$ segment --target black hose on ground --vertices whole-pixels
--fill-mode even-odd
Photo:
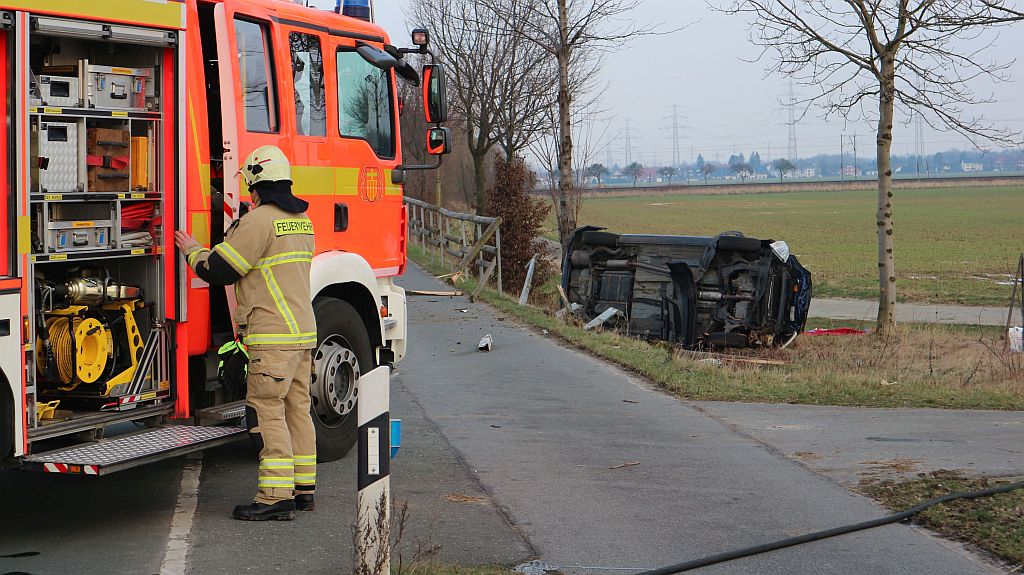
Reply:
[[[1011,492],[1024,488],[1024,481],[973,492],[952,493],[929,500],[900,513],[852,525],[834,528],[814,533],[785,539],[737,550],[714,555],[661,568],[641,572],[634,575],[673,575],[721,563],[761,554],[781,549],[899,522],[907,520],[933,506],[955,500],[973,499]]]

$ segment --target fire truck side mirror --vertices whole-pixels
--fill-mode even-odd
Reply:
[[[445,74],[442,66],[431,64],[423,66],[422,80],[424,111],[426,122],[432,124],[439,124],[447,121],[448,115]]]
[[[448,154],[450,150],[451,133],[449,128],[443,127],[431,128],[427,130],[427,151],[430,155],[439,156]]]

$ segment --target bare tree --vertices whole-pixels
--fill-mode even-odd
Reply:
[[[707,163],[701,168],[701,172],[704,177],[705,185],[707,185],[709,177],[715,172],[717,168],[713,163]]]
[[[679,174],[679,169],[673,166],[667,166],[669,167],[664,167],[659,170],[658,174],[668,179],[668,185],[671,187],[673,179]]]
[[[788,159],[779,159],[772,162],[772,166],[779,174],[781,184],[786,174],[796,171],[797,167]]]
[[[445,2],[414,0],[410,9],[410,20],[431,30],[433,43],[448,72],[453,114],[464,120],[467,143],[474,165],[475,208],[479,211],[485,209],[486,201],[488,155],[499,144],[510,159],[534,139],[544,126],[537,120],[546,109],[554,105],[554,91],[544,79],[552,74],[546,53],[528,39],[523,29],[529,15],[525,0],[452,0]],[[506,18],[495,18],[495,9],[512,16]]]
[[[645,169],[643,165],[637,162],[633,162],[625,168],[623,170],[623,174],[629,176],[633,176],[633,181],[634,187],[636,186],[640,177],[644,172]]]
[[[752,18],[751,41],[774,56],[770,71],[793,77],[816,92],[804,101],[820,105],[826,117],[837,114],[845,118],[870,118],[877,121],[878,202],[877,209],[879,291],[878,333],[890,334],[894,328],[897,278],[895,265],[891,149],[896,111],[909,118],[914,111],[921,113],[932,127],[954,131],[971,138],[980,137],[998,144],[1020,144],[1019,134],[993,125],[982,118],[965,115],[967,106],[992,101],[977,95],[971,87],[976,80],[1005,81],[1008,65],[981,60],[992,41],[987,38],[993,28],[1024,19],[1024,15],[1007,0],[737,0],[722,10],[731,14],[744,14]]]
[[[730,165],[730,170],[739,177],[745,184],[745,180],[752,174],[752,168],[748,163],[744,162],[739,162]]]
[[[637,25],[630,17],[641,4],[643,0],[528,0],[529,16],[523,29],[529,39],[553,58],[557,65],[558,83],[558,160],[559,174],[555,208],[561,242],[566,246],[575,228],[579,207],[574,205],[581,197],[573,191],[575,180],[573,114],[576,109],[574,100],[582,93],[573,82],[573,65],[588,64],[605,53],[622,48],[632,40],[645,35],[664,33],[654,27]],[[495,11],[504,21],[512,17],[506,13]],[[493,5],[502,0],[478,0]]]

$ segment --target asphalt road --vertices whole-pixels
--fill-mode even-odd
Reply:
[[[418,549],[440,545],[439,560],[452,563],[513,565],[534,557],[571,574],[658,566],[756,543],[879,516],[884,510],[844,488],[880,466],[885,473],[911,472],[906,468],[872,463],[913,459],[912,472],[951,467],[997,474],[1024,474],[1019,445],[1024,419],[1019,413],[864,410],[682,402],[651,389],[633,376],[513,323],[489,308],[470,304],[463,298],[410,297],[411,353],[392,380],[393,416],[404,419],[404,446],[392,469],[394,499],[408,502],[407,530],[401,548],[404,561]],[[0,555],[29,552],[39,555],[0,559],[0,572],[50,573],[181,573],[166,563],[172,524],[181,513],[183,468],[200,468],[196,508],[188,533],[187,573],[350,573],[355,500],[353,457],[320,467],[318,510],[291,523],[253,524],[229,520],[230,508],[251,496],[255,474],[254,454],[244,441],[206,452],[200,461],[173,460],[101,478],[32,475],[15,472],[0,473]],[[893,526],[703,570],[709,574],[981,574],[1004,572],[956,545],[909,526]],[[438,290],[440,283],[411,267],[403,285]],[[480,354],[475,344],[484,334],[493,334],[495,351]]]
[[[543,561],[568,573],[603,573],[610,569],[655,567],[784,537],[873,518],[882,513],[878,506],[759,440],[690,405],[653,390],[634,377],[582,353],[560,347],[541,335],[514,325],[489,308],[469,305],[463,298],[418,298],[411,301],[411,337],[416,342],[404,367],[402,382],[530,541]],[[707,569],[701,573],[818,574],[980,574],[1000,571],[955,546],[907,526],[892,526]],[[437,290],[439,284],[417,270],[410,271],[404,285]],[[485,354],[475,349],[479,337],[491,333],[495,350]]]

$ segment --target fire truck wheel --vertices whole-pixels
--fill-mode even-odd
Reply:
[[[0,383],[3,387],[0,391],[0,464],[13,453],[14,441],[14,408],[13,397],[10,392],[6,377],[0,372]]]
[[[328,462],[338,460],[345,456],[355,444],[357,439],[357,423],[356,404],[358,389],[356,384],[361,373],[374,369],[371,343],[365,326],[358,312],[349,303],[325,296],[314,301],[313,306],[317,324],[318,344],[313,354],[313,374],[311,382],[312,418],[316,429],[318,462]]]

